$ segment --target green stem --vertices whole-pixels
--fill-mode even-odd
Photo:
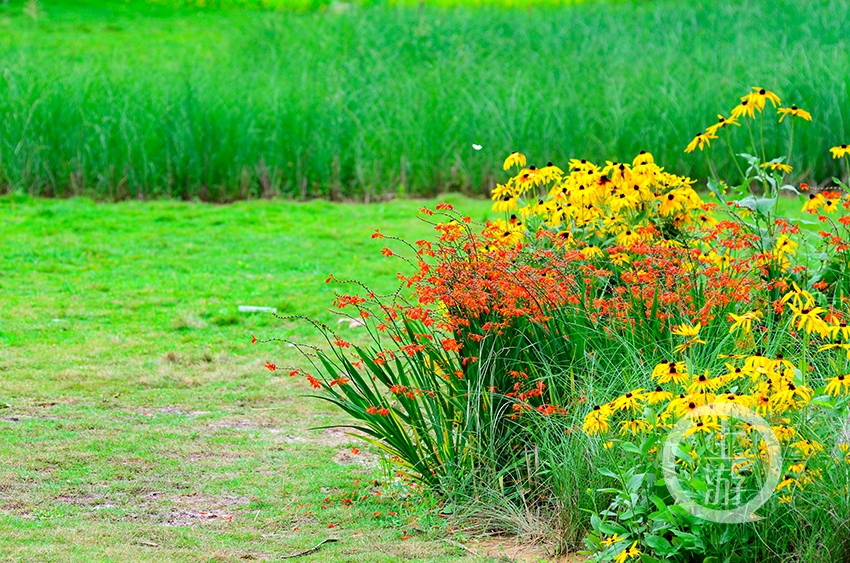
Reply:
[[[808,364],[808,350],[810,342],[811,335],[807,330],[805,333],[799,368],[800,368],[802,382],[804,386],[807,386]]]
[[[757,159],[758,147],[756,142],[752,128],[751,121],[748,117],[746,121],[752,146],[753,157]],[[766,181],[763,174],[758,174],[761,176],[761,180],[763,188],[765,195],[767,192],[767,186]],[[760,166],[756,166],[756,172],[759,173],[761,172]]]
[[[791,124],[791,129],[789,149],[785,164],[791,165],[791,158],[793,153],[794,141],[795,123],[794,116],[790,116]],[[783,172],[782,179],[780,183],[780,187],[784,184],[786,176],[786,172]]]
[[[746,184],[747,189],[749,192],[749,181],[747,177],[739,163],[735,154],[732,146],[731,135],[728,126],[724,127],[726,135],[727,141],[727,145],[731,158],[738,170],[741,176],[742,186]]]
[[[762,156],[762,163],[767,162],[766,155],[764,140],[764,125],[766,118],[762,112],[760,122],[760,140]]]
[[[720,183],[717,175],[711,163],[708,153],[707,149],[706,151],[704,151],[707,164],[710,172],[715,182],[718,186],[718,190],[720,186]]]

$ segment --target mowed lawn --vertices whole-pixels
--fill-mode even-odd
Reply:
[[[0,560],[9,561],[236,561],[272,559],[306,550],[327,538],[340,539],[296,561],[343,561],[460,560],[470,555],[444,540],[446,523],[426,494],[422,503],[380,463],[374,450],[338,430],[310,430],[345,421],[325,404],[306,398],[310,388],[283,368],[271,373],[262,366],[268,359],[282,368],[300,362],[294,349],[283,344],[250,345],[251,335],[319,342],[304,324],[284,323],[267,314],[238,313],[238,305],[271,306],[283,314],[308,314],[336,324],[336,317],[327,312],[335,288],[324,283],[327,274],[364,279],[381,291],[393,288],[400,262],[380,256],[381,242],[369,237],[375,228],[414,239],[427,236],[432,228],[415,217],[422,202],[405,201],[368,205],[255,201],[224,206],[168,202],[96,204],[86,200],[40,200],[0,197],[0,536]],[[486,217],[488,202],[448,198],[478,219]],[[340,323],[339,333],[357,340],[357,329]]]

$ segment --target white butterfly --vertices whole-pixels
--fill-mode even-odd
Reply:
[[[479,151],[483,148],[482,145],[476,144],[472,144],[472,148],[477,151]]]

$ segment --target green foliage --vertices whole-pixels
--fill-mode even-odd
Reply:
[[[580,154],[596,162],[649,150],[673,172],[699,177],[709,175],[702,157],[682,153],[688,138],[753,84],[773,87],[814,115],[815,121],[799,134],[799,178],[841,175],[826,149],[847,134],[850,63],[846,54],[847,2],[838,0],[813,5],[762,0],[717,3],[645,2],[590,3],[557,9],[507,10],[488,7],[443,10],[435,7],[352,6],[298,14],[239,9],[193,8],[187,3],[43,3],[37,18],[26,15],[21,0],[0,5],[0,156],[0,189],[47,196],[81,194],[114,199],[166,197],[220,201],[271,196],[371,198],[403,192],[418,195],[455,190],[478,194],[493,186],[498,176],[496,163],[512,150],[521,150],[538,163]]]

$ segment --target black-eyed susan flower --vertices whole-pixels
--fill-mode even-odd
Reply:
[[[824,448],[822,444],[813,440],[803,439],[791,444],[791,447],[795,449],[805,458],[809,458],[814,453],[822,452]],[[797,473],[803,473],[805,470],[805,466],[800,463],[801,467],[794,468]]]
[[[711,378],[708,372],[706,372],[695,377],[691,382],[688,388],[688,392],[692,394],[697,393],[703,394],[718,389],[723,383],[722,379],[718,378]]]
[[[592,259],[603,255],[603,251],[599,247],[592,245],[580,249],[582,254],[586,259]]]
[[[792,290],[786,293],[781,300],[782,303],[790,303],[794,305],[798,308],[805,307],[813,307],[815,304],[814,296],[809,292],[800,288],[795,282],[792,282]]]
[[[752,326],[753,322],[758,322],[763,316],[762,311],[754,310],[741,315],[729,314],[729,316],[733,322],[729,331],[730,334],[740,329],[745,334],[750,334],[752,330]]]
[[[516,211],[518,208],[518,197],[506,191],[495,200],[492,209],[498,213],[508,213]]]
[[[632,418],[630,419],[619,422],[621,436],[622,435],[630,434],[635,435],[645,433],[651,429],[651,425],[645,420],[641,419]]]
[[[842,144],[831,148],[830,147],[830,151],[834,159],[842,158],[842,157],[850,155],[850,146],[847,144]]]
[[[632,545],[626,548],[617,555],[614,559],[614,563],[625,563],[628,559],[638,558],[642,552],[636,547],[637,543],[635,540]]]
[[[699,335],[701,328],[701,323],[697,323],[696,325],[691,325],[683,324],[673,327],[672,333],[675,335],[692,338],[696,337]]]
[[[689,153],[694,151],[697,147],[701,150],[703,150],[705,145],[710,147],[710,140],[718,138],[715,135],[707,131],[696,134],[692,141],[688,144],[684,151],[684,152]]]
[[[798,108],[793,103],[790,108],[785,108],[779,107],[777,110],[778,114],[780,114],[779,122],[781,123],[786,116],[798,117],[805,120],[810,121],[813,119],[810,113],[804,110]]]
[[[826,198],[822,194],[818,193],[819,194],[810,194],[804,205],[802,209],[803,212],[814,213],[818,211],[823,207],[826,202]]]
[[[630,247],[635,244],[641,241],[642,239],[641,235],[636,231],[630,229],[626,229],[619,234],[616,238],[617,243],[621,245],[626,247]]]
[[[839,207],[839,200],[832,198],[825,198],[825,201],[822,203],[821,210],[823,213],[830,214],[834,213]]]
[[[615,533],[611,536],[602,540],[601,543],[607,547],[609,547],[615,544],[623,541],[627,541],[627,538],[622,537]]]
[[[706,133],[712,135],[716,135],[717,131],[723,128],[731,125],[740,127],[740,125],[734,116],[727,118],[723,117],[722,115],[718,114],[718,121],[714,124],[706,128]]]
[[[789,442],[797,435],[796,430],[792,427],[785,424],[782,424],[774,426],[770,428],[780,442]]]
[[[754,118],[755,108],[754,103],[753,105],[748,97],[743,97],[741,103],[737,106],[731,110],[731,118],[736,119],[742,116],[746,116],[750,118]]]
[[[622,411],[629,410],[634,412],[642,408],[645,396],[642,392],[646,389],[640,388],[631,391],[619,397],[612,402],[612,409],[615,411]]]
[[[761,168],[769,168],[773,171],[779,170],[787,174],[792,172],[793,168],[792,166],[779,162],[770,162],[761,164]]]
[[[669,216],[677,213],[684,209],[688,200],[684,193],[675,190],[668,193],[657,198],[659,203],[659,213],[663,216]]]
[[[792,312],[791,324],[796,326],[797,330],[804,330],[808,334],[815,333],[824,336],[828,335],[828,326],[823,320],[820,315],[826,311],[821,307],[803,307],[799,308],[792,304],[788,304]]]
[[[608,421],[611,414],[611,408],[607,405],[602,406],[596,405],[585,417],[583,424],[583,430],[586,434],[591,435],[608,432],[610,428]]]
[[[800,486],[797,481],[792,475],[785,475],[784,477],[777,486],[776,491],[778,492],[784,489],[792,490]]]
[[[646,393],[646,400],[648,404],[653,405],[657,404],[662,402],[671,400],[674,396],[673,394],[664,390],[661,386],[657,386],[653,391]]]
[[[770,101],[774,108],[778,107],[781,103],[780,98],[773,92],[760,87],[755,86],[751,88],[753,90],[748,96],[742,97],[742,101],[746,98],[750,99],[750,103],[754,106],[757,111],[762,111],[766,105],[766,101]]]
[[[641,166],[645,166],[649,164],[654,164],[654,158],[652,154],[642,149],[639,154],[633,159],[633,167],[637,168]]]
[[[778,236],[773,249],[775,255],[779,257],[786,255],[795,255],[798,247],[798,243],[786,235],[783,235]]]
[[[845,395],[850,394],[850,376],[844,375],[843,374],[832,378],[827,378],[827,384],[824,391],[826,393],[833,396]]]
[[[706,417],[704,420],[699,420],[694,424],[684,433],[684,437],[689,437],[698,433],[702,433],[710,435],[720,431],[721,428],[718,422],[714,419]]]
[[[752,401],[753,407],[757,412],[763,415],[767,414],[770,410],[771,401],[770,396],[767,392],[760,391],[755,393],[752,397]]]
[[[657,380],[659,384],[663,385],[670,382],[681,385],[690,380],[685,362],[680,362],[671,361],[663,363],[657,365],[653,370],[651,377]]]
[[[844,320],[842,320],[829,325],[829,336],[834,339],[838,338],[839,333],[845,341],[850,340],[850,325]]]
[[[508,171],[512,166],[523,167],[526,165],[526,157],[521,153],[515,151],[508,156],[504,162],[503,166],[503,170]]]
[[[699,226],[704,229],[712,229],[718,224],[718,220],[708,213],[699,213],[697,216],[696,221]]]

